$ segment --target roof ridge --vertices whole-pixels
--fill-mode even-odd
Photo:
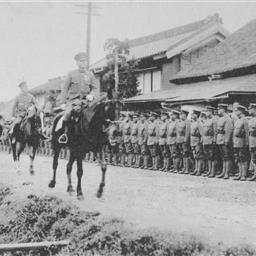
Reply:
[[[146,44],[150,42],[157,41],[165,38],[177,36],[191,31],[199,29],[203,26],[218,23],[222,23],[222,19],[218,16],[220,15],[216,13],[215,15],[209,16],[204,19],[191,23],[190,23],[180,26],[155,33],[145,36],[132,39],[128,41],[130,47],[134,47],[140,45]]]

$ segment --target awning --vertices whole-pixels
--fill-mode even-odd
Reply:
[[[196,101],[213,99],[220,96],[227,96],[230,94],[247,94],[256,93],[256,74],[251,75],[243,76],[217,80],[194,83],[180,85],[176,85],[171,89],[158,91],[134,97],[124,100],[128,103],[149,102],[177,102]]]

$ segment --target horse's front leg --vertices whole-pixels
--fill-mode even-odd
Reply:
[[[77,158],[77,180],[78,178],[77,183],[77,196],[78,200],[82,200],[83,198],[83,194],[81,184],[81,182],[83,174],[83,167],[82,162],[83,158],[82,154],[78,154],[80,155]]]
[[[36,153],[36,147],[32,146],[29,146],[28,151],[30,159],[30,164],[29,169],[30,175],[33,175],[34,173],[34,161]]]
[[[67,192],[71,194],[72,192],[73,194],[74,190],[72,186],[72,181],[71,177],[72,167],[74,162],[76,158],[73,152],[71,150],[70,153],[68,161],[67,166],[66,172],[67,170],[67,175],[68,183]]]
[[[16,169],[19,174],[21,172],[20,161],[20,156],[24,148],[24,147],[20,142],[16,142]]]
[[[106,159],[105,152],[106,151],[102,150],[100,156],[100,163],[101,167],[102,175],[101,181],[97,192],[97,196],[99,199],[102,195],[104,190],[105,184],[105,177],[107,169],[107,164]]]
[[[53,167],[52,165],[53,171],[53,175],[52,179],[49,184],[48,187],[53,188],[55,187],[56,183],[56,173],[58,165],[58,160],[61,148],[62,147],[55,147],[53,151]]]

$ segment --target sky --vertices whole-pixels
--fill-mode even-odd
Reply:
[[[86,36],[86,14],[78,14],[85,9],[73,2],[0,2],[0,101],[8,101],[18,93],[18,83],[24,79],[28,82],[30,89],[46,82],[51,78],[64,75],[69,71],[75,68],[73,57],[76,53],[85,50]],[[120,39],[130,39],[146,35],[197,21],[218,12],[223,20],[224,27],[232,33],[256,17],[256,2],[159,2],[139,2],[129,1],[127,2],[93,2],[94,9],[92,13],[96,14],[92,18],[91,57],[91,64],[104,57],[104,43],[108,38],[113,37]]]

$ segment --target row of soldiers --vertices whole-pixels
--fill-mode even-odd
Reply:
[[[254,180],[256,176],[255,166],[256,162],[256,104],[250,104],[249,109],[237,103],[232,114],[228,113],[228,104],[218,104],[217,110],[211,106],[206,106],[204,110],[193,109],[190,120],[188,120],[189,112],[183,109],[181,110],[175,109],[163,111],[159,114],[153,112],[149,113],[135,113],[121,116],[119,127],[111,132],[110,147],[108,150],[109,161],[116,165],[187,174],[200,175],[228,179],[233,170],[238,170],[238,174],[234,179],[241,180]],[[249,166],[253,173],[251,176],[248,171]]]

